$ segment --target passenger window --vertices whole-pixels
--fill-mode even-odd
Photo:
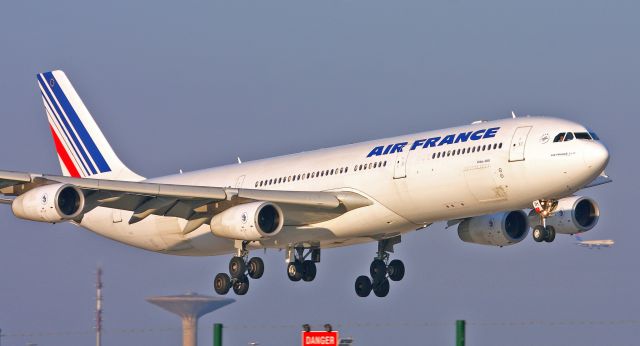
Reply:
[[[499,143],[498,148],[501,149],[502,147],[502,143]]]
[[[565,133],[560,133],[554,138],[553,142],[555,143],[556,142],[560,142],[564,141],[565,135]]]
[[[494,150],[497,149],[497,143],[494,143],[493,148]]]
[[[387,163],[387,161],[384,161],[383,164],[384,167],[386,167]]]
[[[574,139],[574,136],[572,132],[567,132],[565,137],[564,140],[565,141],[570,141]]]

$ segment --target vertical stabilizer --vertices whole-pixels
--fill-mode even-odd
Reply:
[[[38,82],[51,132],[63,175],[75,177],[136,181],[145,179],[126,167],[117,156],[96,123],[64,72],[59,70],[37,74]]]

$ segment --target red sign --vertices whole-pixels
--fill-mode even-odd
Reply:
[[[324,345],[337,346],[339,341],[339,333],[336,331],[327,332],[325,331],[311,331],[309,332],[302,332],[302,346],[309,346]]]

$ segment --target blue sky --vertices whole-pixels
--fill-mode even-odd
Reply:
[[[237,156],[248,160],[509,116],[510,112],[563,117],[593,127],[610,149],[611,162],[607,171],[616,182],[583,192],[599,201],[603,213],[599,225],[585,238],[613,238],[618,243],[611,250],[591,251],[575,247],[571,238],[559,236],[553,244],[536,244],[529,238],[519,244],[501,249],[463,243],[441,224],[407,235],[393,256],[406,262],[407,276],[393,286],[387,299],[358,299],[352,289],[354,278],[367,272],[376,243],[324,251],[314,283],[290,283],[286,277],[283,252],[270,251],[265,254],[266,272],[238,302],[201,319],[201,344],[211,344],[210,324],[224,322],[226,344],[296,345],[300,324],[342,324],[341,331],[364,345],[386,345],[398,342],[441,345],[453,343],[455,319],[467,319],[469,345],[568,345],[633,344],[640,335],[637,265],[637,148],[640,66],[638,3],[634,1],[382,1],[117,1],[93,2],[66,0],[5,2],[0,7],[0,61],[5,73],[0,80],[2,169],[55,173],[60,171],[34,78],[37,72],[64,68],[119,156],[138,173],[151,177],[235,162]],[[214,274],[226,269],[229,257],[182,258],[151,253],[124,246],[68,224],[52,225],[15,220],[9,208],[0,208],[0,328],[8,335],[2,345],[64,345],[93,343],[94,271],[99,262],[105,270],[105,344],[134,345],[177,345],[180,331],[159,329],[180,326],[176,318],[143,301],[146,296],[194,291],[210,295]],[[21,332],[69,332],[87,333],[18,337]],[[153,332],[125,333],[122,329],[151,328]],[[579,321],[604,321],[585,325]]]

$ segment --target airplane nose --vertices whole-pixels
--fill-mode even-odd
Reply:
[[[601,172],[605,168],[608,163],[609,159],[609,153],[607,149],[603,144],[596,142],[590,142],[584,153],[584,160],[588,167],[588,168],[596,170],[597,172]]]

